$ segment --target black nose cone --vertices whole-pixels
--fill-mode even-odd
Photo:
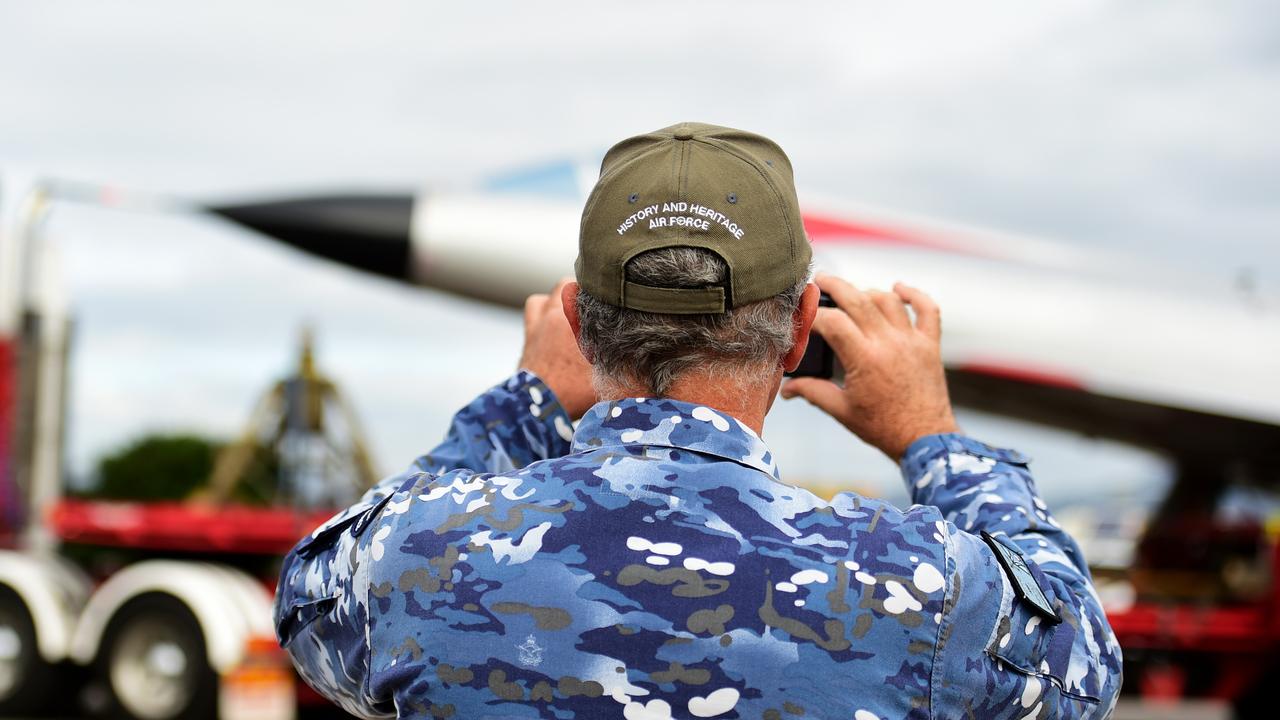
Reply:
[[[411,264],[411,225],[414,197],[410,195],[334,195],[279,200],[255,203],[222,205],[207,208],[213,213],[309,253],[362,270],[401,280],[409,279]]]

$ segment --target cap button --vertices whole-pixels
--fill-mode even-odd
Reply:
[[[673,133],[673,138],[677,140],[689,140],[693,138],[693,133],[687,130],[678,130]]]

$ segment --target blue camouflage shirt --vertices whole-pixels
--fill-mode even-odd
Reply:
[[[456,415],[446,441],[402,474],[387,479],[297,545],[285,561],[275,604],[279,637],[305,681],[353,714],[369,717],[444,718],[682,718],[821,719],[1106,717],[1121,683],[1121,655],[1077,546],[1049,514],[1020,454],[952,434],[917,440],[901,461],[915,504],[907,510],[847,492],[828,502],[783,482],[765,442],[739,421],[709,408],[667,399],[632,399],[596,404],[574,429],[552,393],[533,375],[523,372],[483,394]],[[1018,594],[1031,588],[1004,569],[989,542],[999,542],[1061,619],[1057,623]]]

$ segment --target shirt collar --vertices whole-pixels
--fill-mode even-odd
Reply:
[[[780,479],[771,451],[755,432],[733,417],[707,407],[670,399],[631,398],[622,400],[596,403],[581,420],[573,437],[572,450],[578,452],[606,446],[627,445],[658,446],[683,449],[716,456],[759,470],[775,478]]]

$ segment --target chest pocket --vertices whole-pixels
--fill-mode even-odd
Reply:
[[[1074,596],[1062,582],[1046,574],[1007,538],[986,536],[986,540],[1001,561],[1012,596],[1010,611],[1002,617],[988,652],[1003,663],[1024,674],[1039,678],[1044,700],[1058,694],[1061,704],[1083,703],[1090,705],[1099,703],[1100,681],[1096,652],[1089,652],[1089,646],[1097,647],[1089,619],[1081,617],[1080,610],[1064,600]]]

